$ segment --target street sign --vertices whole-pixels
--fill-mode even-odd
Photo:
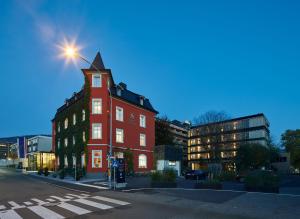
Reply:
[[[118,166],[118,161],[116,160],[112,160],[112,167],[114,168],[118,168],[119,164]]]

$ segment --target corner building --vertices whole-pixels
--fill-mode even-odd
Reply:
[[[105,69],[100,53],[98,53],[89,69],[82,69],[85,80],[84,88],[70,98],[65,100],[65,104],[58,109],[52,122],[52,133],[53,137],[52,148],[56,155],[56,164],[58,169],[65,168],[73,168],[75,164],[86,169],[87,175],[97,175],[105,176],[108,170],[108,163],[107,158],[109,153],[110,143],[110,139],[112,136],[112,143],[113,155],[120,158],[124,158],[124,152],[129,150],[133,156],[134,172],[147,172],[153,169],[153,149],[155,142],[155,117],[158,112],[153,108],[149,100],[142,95],[137,94],[128,90],[125,83],[115,84],[112,74],[110,69]],[[110,133],[110,125],[112,128],[112,133]]]

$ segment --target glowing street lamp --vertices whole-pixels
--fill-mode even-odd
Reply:
[[[63,46],[59,46],[63,52],[62,56],[68,59],[70,59],[74,60],[78,58],[94,67],[99,74],[102,74],[100,70],[91,62],[84,57],[79,53],[80,49],[80,47],[76,46],[74,42],[72,43],[65,42],[65,45]],[[110,188],[112,187],[111,170],[111,166],[110,168],[111,163],[112,149],[112,97],[109,85],[108,87],[108,91],[110,96],[110,120],[110,142],[109,146],[110,146],[109,150],[108,163],[109,164],[108,167],[109,175],[108,179]],[[75,166],[75,172],[76,170],[76,164]],[[76,158],[76,162],[77,164],[77,160]]]

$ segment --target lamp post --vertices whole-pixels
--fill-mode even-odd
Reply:
[[[102,74],[100,70],[91,62],[80,54],[77,47],[73,45],[68,45],[64,47],[63,46],[64,56],[68,58],[74,59],[78,58],[92,66],[99,74]],[[109,112],[110,122],[110,140],[109,147],[108,166],[108,173],[109,171],[108,181],[109,187],[112,188],[111,168],[111,164],[112,148],[112,96],[110,88],[110,86],[107,86],[110,99],[110,108]],[[76,162],[77,164],[77,160],[76,158]]]

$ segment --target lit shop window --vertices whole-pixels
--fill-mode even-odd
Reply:
[[[73,125],[76,125],[76,114],[74,112],[73,117]]]
[[[146,146],[146,135],[144,134],[140,134],[140,146]]]
[[[101,74],[93,74],[92,77],[92,87],[101,87],[101,83],[102,85],[101,80]]]
[[[92,113],[95,114],[101,114],[102,112],[102,100],[100,99],[92,99]]]
[[[125,142],[124,141],[124,133],[123,129],[116,129],[116,142],[121,143]]]
[[[96,123],[92,124],[92,138],[95,139],[101,139],[102,137],[102,124],[100,123]]]
[[[144,127],[145,129],[146,125],[146,116],[142,115],[140,115],[140,127]]]
[[[139,163],[139,168],[147,168],[147,159],[146,155],[142,154],[140,154],[139,157],[139,161],[138,165]]]
[[[123,121],[123,108],[117,106],[116,109],[116,120],[121,121]]]
[[[92,150],[92,167],[95,168],[101,168],[102,166],[102,150]]]

